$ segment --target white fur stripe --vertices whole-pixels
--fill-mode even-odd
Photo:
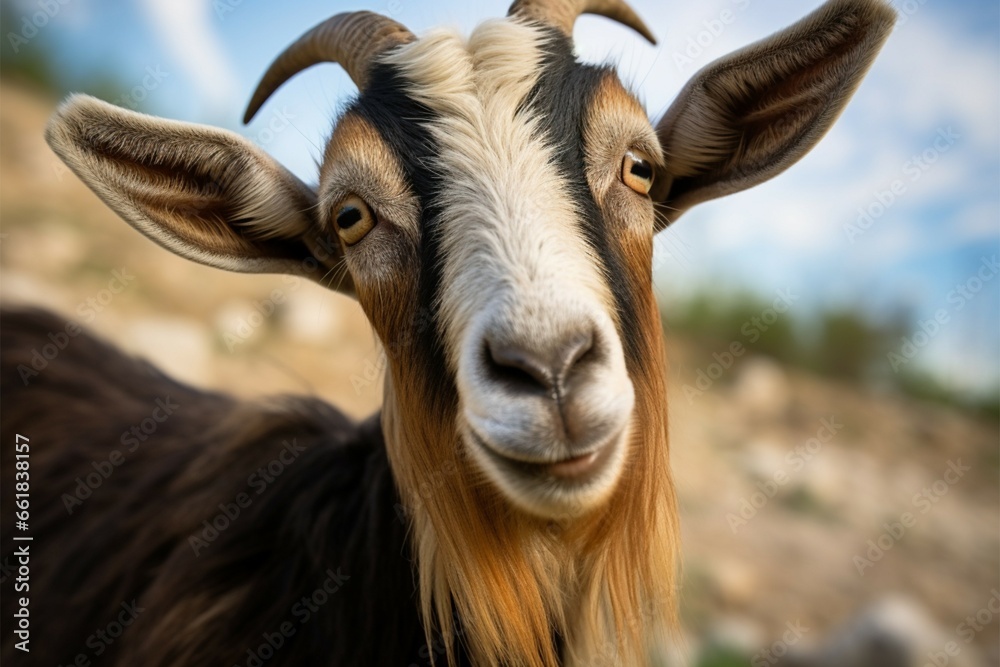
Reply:
[[[579,313],[585,304],[605,311],[612,298],[598,271],[600,264],[580,232],[578,212],[556,168],[553,153],[538,130],[541,119],[516,111],[537,82],[542,64],[544,31],[509,19],[483,23],[465,44],[458,35],[438,30],[390,54],[384,61],[398,68],[412,84],[406,92],[438,114],[431,129],[440,150],[435,167],[444,179],[440,203],[443,211],[439,227],[442,267],[440,299],[442,327],[450,364],[457,370],[459,353],[469,332],[485,318],[514,322],[532,329],[528,336],[549,336],[561,313]]]

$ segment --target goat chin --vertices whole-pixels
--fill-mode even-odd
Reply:
[[[32,656],[40,664],[72,664],[78,654],[94,655],[95,632],[119,621],[123,604],[141,609],[112,647],[118,664],[148,665],[247,664],[248,652],[259,655],[272,647],[279,664],[300,665],[348,665],[407,665],[427,654],[425,631],[414,602],[415,590],[406,536],[409,526],[390,470],[378,416],[357,424],[320,400],[301,398],[246,402],[184,386],[44,311],[4,311],[0,320],[3,439],[12,444],[19,433],[29,439],[31,469],[31,621],[33,633]],[[69,343],[38,376],[25,375],[52,332],[67,332]],[[131,427],[147,421],[160,404],[172,411],[144,440],[128,437]],[[14,489],[14,447],[2,447],[4,487]],[[16,660],[13,634],[4,636],[3,662]],[[13,617],[18,596],[6,595],[2,603],[4,616]],[[14,534],[13,511],[2,514],[4,535]],[[18,563],[9,541],[3,545],[3,563]]]

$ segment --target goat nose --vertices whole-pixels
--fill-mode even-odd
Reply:
[[[488,355],[487,364],[492,378],[522,390],[541,390],[555,400],[564,400],[573,371],[594,347],[594,336],[592,331],[578,332],[550,345],[536,344],[530,347],[524,344],[487,340]]]

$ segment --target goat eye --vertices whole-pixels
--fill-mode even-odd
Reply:
[[[351,194],[338,205],[335,220],[338,234],[345,244],[349,246],[358,243],[375,227],[376,220],[369,206],[360,198]]]
[[[636,152],[630,151],[625,154],[622,166],[622,181],[629,187],[641,195],[648,195],[651,189],[653,182],[653,169],[649,161]]]

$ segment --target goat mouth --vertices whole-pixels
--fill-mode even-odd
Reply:
[[[500,452],[481,436],[469,429],[472,441],[502,470],[524,477],[546,479],[564,483],[584,483],[598,476],[606,466],[616,447],[619,435],[607,439],[587,452],[551,461],[536,461],[519,458]]]

